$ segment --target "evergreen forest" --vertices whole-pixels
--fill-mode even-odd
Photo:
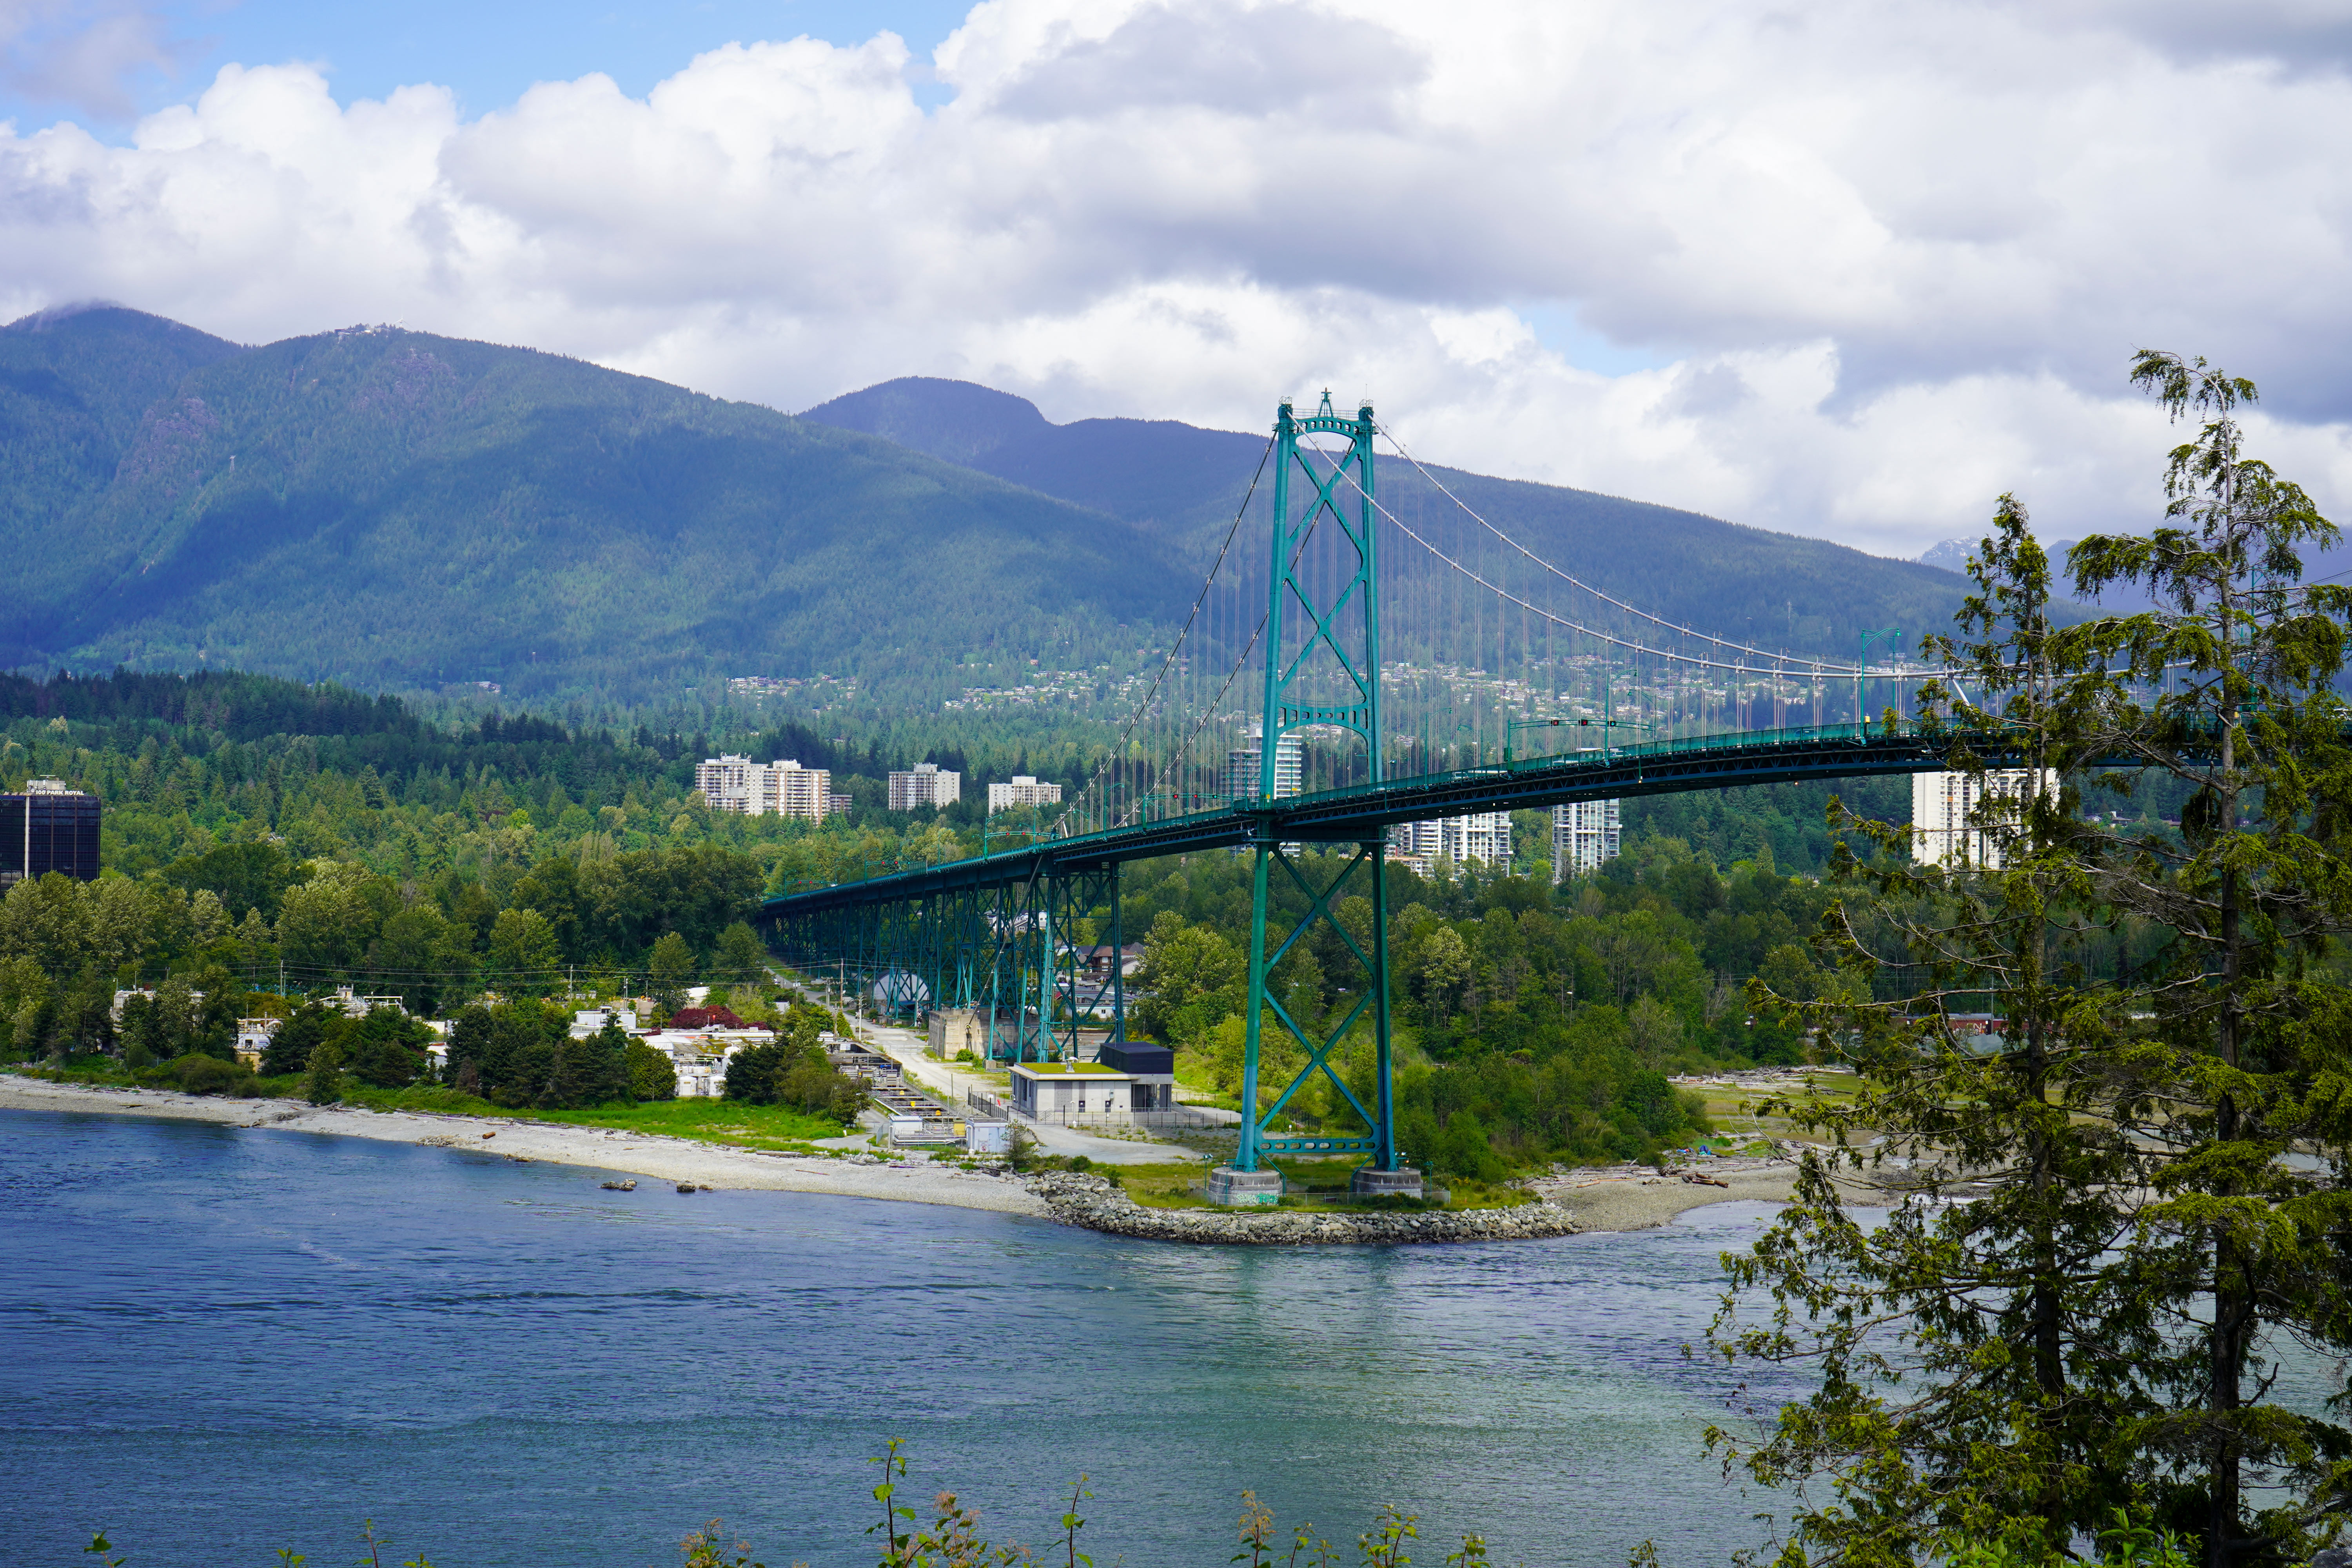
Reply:
[[[486,1099],[556,1105],[625,1077],[607,1060],[562,1059],[563,994],[644,995],[675,1007],[689,984],[718,984],[743,1016],[781,1016],[761,994],[766,955],[752,921],[766,893],[975,853],[983,830],[977,809],[884,811],[880,773],[917,760],[886,734],[836,742],[797,729],[680,735],[646,713],[578,730],[534,714],[438,722],[400,700],[250,674],[117,675],[95,679],[0,677],[0,787],[55,776],[104,801],[103,879],[22,882],[0,900],[0,1015],[19,1059],[136,1049],[139,1060],[222,1059],[239,1008],[310,1020],[281,1033],[277,1072],[308,1070],[307,1042],[329,1035],[347,1070],[386,1089],[418,1081],[425,1037],[387,1007],[355,1024],[301,1000],[343,985],[425,1016],[492,1019],[499,1048],[453,1048],[453,1075],[469,1060]],[[1807,937],[1822,910],[1828,791],[1786,786],[1712,798],[1698,811],[1669,800],[1627,803],[1627,855],[1599,876],[1551,888],[1545,816],[1522,813],[1514,867],[1422,877],[1400,863],[1389,868],[1411,1133],[1438,1159],[1487,1176],[1523,1163],[1644,1156],[1701,1131],[1665,1076],[1706,1064],[1796,1061],[1796,1033],[1749,1018],[1741,997],[1750,977],[1801,973]],[[1249,922],[1246,862],[1223,855],[1136,865],[1125,873],[1124,929],[1150,952],[1137,1023],[1180,1047],[1190,1077],[1231,1092],[1238,1058],[1240,955]],[[830,764],[858,805],[822,825],[711,812],[693,790],[694,761],[721,748]],[[1299,947],[1277,978],[1293,1008],[1333,1016],[1357,990],[1342,949]],[[1850,791],[1874,816],[1902,816],[1901,781]],[[1004,813],[985,827],[998,847],[1047,826],[1040,816]],[[927,752],[970,768],[991,752],[976,739]],[[997,742],[1003,770],[1038,766],[1031,752]],[[126,985],[153,989],[118,1020],[110,1005]],[[1108,939],[1108,909],[1080,936]],[[1338,1114],[1311,1096],[1301,1116]]]

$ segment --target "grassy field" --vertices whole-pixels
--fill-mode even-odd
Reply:
[[[843,1129],[833,1120],[779,1106],[765,1106],[728,1100],[692,1099],[566,1109],[509,1109],[444,1087],[420,1085],[396,1091],[360,1088],[347,1093],[348,1103],[385,1110],[417,1110],[453,1114],[500,1117],[658,1134],[759,1149],[808,1152],[813,1141],[840,1136]],[[299,1080],[288,1079],[283,1093],[299,1093]]]
[[[371,1088],[346,1077],[342,1103],[370,1110],[507,1118],[615,1129],[781,1152],[825,1152],[812,1149],[813,1141],[841,1136],[845,1130],[834,1120],[785,1108],[720,1100],[696,1099],[572,1109],[507,1108],[448,1087],[420,1083],[398,1090]],[[17,1063],[12,1069],[55,1080],[108,1087],[174,1087],[165,1074],[152,1070],[133,1076],[110,1058],[77,1058],[63,1072]],[[238,1092],[299,1100],[307,1088],[304,1075],[245,1079]]]
[[[510,1113],[544,1121],[619,1129],[762,1149],[816,1152],[808,1146],[815,1140],[840,1137],[845,1130],[833,1120],[779,1106],[763,1106],[731,1100],[696,1099],[593,1108]]]
[[[1789,1139],[1802,1142],[1818,1141],[1792,1126],[1784,1115],[1760,1113],[1759,1108],[1767,1096],[1760,1091],[1710,1086],[1695,1089],[1705,1100],[1706,1116],[1718,1133],[1741,1147],[1761,1139]],[[1817,1096],[1826,1104],[1852,1100],[1859,1082],[1849,1071],[1822,1068],[1811,1071]]]

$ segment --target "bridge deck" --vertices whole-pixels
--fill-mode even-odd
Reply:
[[[1532,758],[1265,801],[1253,799],[1083,836],[1042,841],[1023,848],[774,897],[764,901],[763,916],[782,918],[919,899],[939,893],[1025,883],[1036,877],[1175,854],[1257,843],[1373,842],[1392,824],[1506,809],[1531,809],[1574,802],[1769,784],[1937,771],[1946,767],[1951,740],[1847,725],[1758,731],[1649,742],[1598,752]]]

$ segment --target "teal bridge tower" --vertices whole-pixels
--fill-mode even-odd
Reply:
[[[1286,839],[1269,808],[1279,799],[1285,738],[1302,730],[1351,736],[1362,747],[1362,780],[1375,787],[1383,780],[1374,411],[1368,402],[1350,418],[1334,411],[1328,391],[1314,414],[1300,418],[1286,400],[1275,424],[1275,475],[1255,826],[1247,847],[1254,858],[1242,1095],[1244,1115],[1236,1158],[1212,1176],[1213,1196],[1230,1202],[1278,1198],[1282,1179],[1265,1163],[1277,1153],[1359,1153],[1369,1157],[1355,1184],[1371,1190],[1419,1194],[1418,1176],[1400,1170],[1395,1138],[1384,830],[1371,836],[1302,834]],[[1364,973],[1354,1005],[1328,1031],[1297,1018],[1268,985],[1269,973],[1319,925],[1327,926]],[[1360,1136],[1283,1136],[1273,1131],[1292,1099],[1319,1073],[1366,1126]],[[1305,1063],[1263,1110],[1258,1110],[1268,1021],[1292,1037],[1305,1053]],[[1373,1030],[1374,1071],[1370,1105],[1334,1067],[1331,1055],[1369,1014]],[[1269,879],[1278,871],[1307,900],[1306,917],[1269,952]],[[1360,868],[1370,865],[1370,929],[1360,937],[1338,918],[1335,901]],[[1293,855],[1291,846],[1315,841],[1355,850],[1319,887]],[[1300,447],[1301,436],[1338,437],[1347,444],[1320,469]],[[1327,547],[1311,559],[1309,543],[1325,530]]]

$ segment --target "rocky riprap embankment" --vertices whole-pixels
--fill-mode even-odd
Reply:
[[[1284,1246],[1465,1242],[1557,1237],[1577,1233],[1581,1227],[1566,1211],[1544,1201],[1505,1209],[1466,1211],[1319,1213],[1300,1210],[1165,1209],[1142,1207],[1103,1178],[1083,1173],[1045,1173],[1028,1184],[1059,1221],[1104,1232],[1146,1239],[1212,1245]]]

